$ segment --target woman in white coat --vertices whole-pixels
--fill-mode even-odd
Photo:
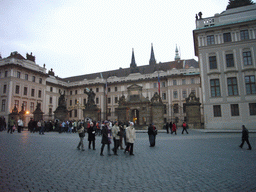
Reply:
[[[133,152],[133,148],[134,142],[136,138],[136,134],[134,126],[134,123],[132,122],[130,122],[130,126],[128,128],[127,126],[126,132],[126,136],[127,146],[124,152],[125,154],[127,150],[128,152],[129,150],[130,148],[130,155],[134,155]]]

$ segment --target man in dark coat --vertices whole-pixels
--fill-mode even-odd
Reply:
[[[172,129],[173,124],[171,120],[169,126],[171,133],[172,135],[172,132],[173,134]]]
[[[242,142],[239,147],[242,148],[245,141],[247,142],[248,146],[248,150],[251,150],[252,148],[249,142],[249,133],[247,129],[246,129],[244,125],[242,125]]]
[[[107,143],[108,147],[108,155],[111,156],[110,152],[111,136],[111,130],[109,126],[109,122],[107,121],[105,121],[105,126],[103,126],[102,131],[102,139],[101,143],[102,143],[101,151],[100,155],[103,156],[104,156],[103,153],[104,148]]]
[[[88,146],[90,150],[91,148],[91,142],[93,145],[93,150],[95,150],[95,131],[96,127],[95,129],[94,124],[93,122],[90,123],[90,127],[88,129],[88,136],[89,146]]]
[[[169,123],[167,122],[165,126],[166,126],[167,134],[169,134]]]
[[[150,147],[154,147],[155,145],[156,133],[155,129],[156,129],[151,123],[148,128],[148,133],[149,137]]]

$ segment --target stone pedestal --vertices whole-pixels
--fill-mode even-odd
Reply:
[[[127,107],[119,107],[115,109],[115,114],[116,112],[115,116],[116,114],[118,121],[123,122],[129,121],[128,115],[129,111],[129,108]]]
[[[68,111],[66,107],[61,106],[61,107],[59,106],[54,112],[54,118],[60,121],[67,121],[69,117],[68,116],[69,111]]]
[[[10,113],[8,119],[9,117],[9,121],[11,119],[15,121],[16,123],[19,118],[19,114],[17,108],[16,109],[16,105],[12,111],[12,113]]]
[[[101,120],[100,113],[101,112],[99,108],[95,106],[94,107],[86,108],[83,110],[84,114],[84,118],[89,118],[93,120],[91,121],[99,121]]]
[[[196,129],[201,129],[201,116],[200,107],[201,103],[199,102],[199,98],[196,98],[194,94],[195,93],[191,93],[187,99],[186,100],[186,107],[187,123],[189,127],[189,128]]]
[[[155,103],[151,105],[151,123],[155,123],[153,124],[155,125],[157,129],[162,129],[162,128],[164,124],[164,117],[163,119],[164,113],[164,105],[161,103]]]

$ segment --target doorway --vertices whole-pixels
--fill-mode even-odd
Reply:
[[[137,109],[133,109],[132,112],[132,121],[133,121],[135,125],[139,125],[139,110]]]

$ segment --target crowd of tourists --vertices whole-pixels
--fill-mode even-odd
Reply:
[[[134,155],[133,150],[134,143],[136,138],[136,134],[133,122],[124,122],[126,123],[115,121],[107,121],[98,122],[89,120],[85,121],[81,120],[61,121],[56,120],[54,121],[43,121],[45,120],[35,121],[32,117],[28,124],[28,132],[33,133],[39,132],[40,135],[44,135],[45,132],[53,131],[61,133],[78,133],[80,140],[77,149],[84,151],[85,149],[83,141],[86,133],[88,133],[88,149],[96,150],[95,145],[95,135],[102,136],[101,143],[100,155],[104,156],[103,152],[106,144],[107,148],[108,155],[111,155],[110,147],[112,143],[114,144],[112,150],[114,155],[118,155],[117,153],[118,149],[124,150],[124,153],[129,152],[130,155]],[[17,130],[18,134],[23,131],[24,125],[22,119],[15,120],[14,117],[10,117],[7,124],[4,117],[0,117],[0,131],[6,131],[11,134]],[[153,123],[148,126],[148,132],[150,147],[155,147],[156,141],[157,129]],[[238,147],[243,147],[244,142],[247,142],[248,146],[248,150],[251,150],[252,148],[249,142],[249,133],[243,124],[242,129],[242,143]],[[171,134],[175,133],[176,136],[177,132],[177,128],[175,122],[169,122],[171,123],[166,123],[165,128],[168,134],[170,129]],[[182,135],[185,131],[188,134],[187,130],[188,126],[184,121],[182,127]]]

